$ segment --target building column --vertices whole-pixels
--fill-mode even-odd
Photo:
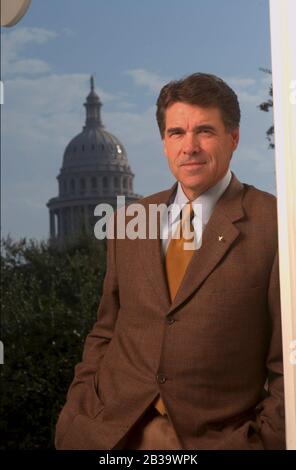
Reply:
[[[55,218],[54,211],[52,208],[50,211],[50,238],[53,239],[54,239],[56,235],[55,224]]]
[[[57,237],[60,238],[61,236],[61,211],[59,208],[56,212],[57,220]]]
[[[66,209],[64,208],[62,208],[60,214],[61,230],[61,234],[62,238],[64,238],[66,234]]]
[[[88,206],[86,205],[84,205],[84,219],[85,229],[86,233],[89,233],[89,225],[88,210]]]
[[[70,208],[70,231],[71,235],[74,235],[75,230],[74,223],[74,208],[72,205]]]
[[[102,186],[102,177],[98,176],[97,181],[97,188],[98,194],[100,197],[103,193]]]

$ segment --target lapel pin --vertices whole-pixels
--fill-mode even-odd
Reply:
[[[222,235],[218,237],[219,242],[223,241],[224,239],[224,237]]]

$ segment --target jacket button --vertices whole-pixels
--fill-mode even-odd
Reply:
[[[170,326],[172,324],[176,321],[174,317],[169,317],[167,318],[167,322]]]
[[[157,378],[157,382],[161,384],[165,383],[166,379],[166,376],[164,374],[160,373],[161,374],[158,374],[156,378]]]

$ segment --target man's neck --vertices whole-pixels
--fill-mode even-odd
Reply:
[[[220,189],[224,188],[223,193],[224,191],[230,182],[231,178],[231,173],[230,169],[228,169],[225,175],[212,186],[200,188],[201,189],[195,188],[197,189],[184,188],[183,184],[180,181],[179,184],[181,187],[183,193],[190,202],[192,202],[202,195],[204,195],[207,193],[211,194],[215,194],[216,192],[220,192]]]

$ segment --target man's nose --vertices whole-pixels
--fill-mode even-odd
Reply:
[[[197,135],[191,132],[187,132],[184,138],[183,143],[183,153],[189,155],[191,155],[199,151],[200,149],[200,144],[199,139]]]

